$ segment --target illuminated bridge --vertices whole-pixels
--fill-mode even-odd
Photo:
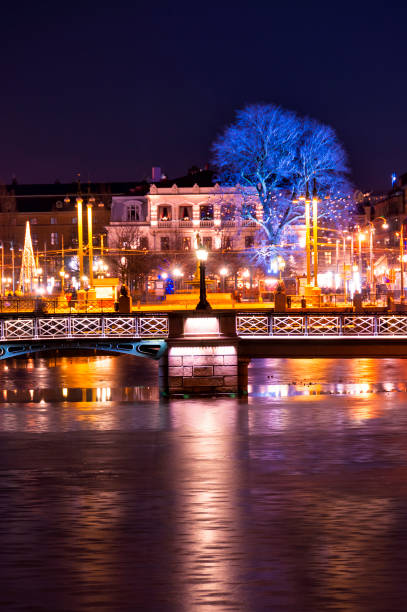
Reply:
[[[251,358],[266,357],[407,357],[407,314],[309,313],[275,313],[271,311],[241,312],[232,309],[219,311],[174,311],[170,313],[137,313],[126,315],[112,313],[96,314],[14,314],[4,313],[0,319],[0,359],[46,350],[75,348],[148,357],[159,361],[160,386],[169,395],[234,393],[245,392],[247,385],[247,367]]]
[[[15,315],[14,317],[8,316],[0,320],[0,360],[14,356],[46,350],[79,348],[130,354],[159,359],[166,349],[165,339],[168,335],[168,316],[117,316],[113,314],[107,315],[78,315],[52,316]]]

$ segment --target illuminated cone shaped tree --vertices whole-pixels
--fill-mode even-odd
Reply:
[[[33,290],[33,282],[36,276],[36,268],[31,237],[29,220],[26,224],[25,238],[20,276],[20,288],[23,293],[29,292]]]

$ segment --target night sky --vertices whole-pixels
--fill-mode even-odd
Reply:
[[[395,11],[395,3],[347,2],[183,2],[119,2],[51,2],[10,3],[2,6],[0,52],[2,90],[0,114],[0,180],[8,183],[15,174],[19,183],[71,181],[79,171],[85,181],[140,180],[150,175],[151,165],[159,165],[171,177],[183,175],[191,165],[202,166],[210,160],[210,144],[226,123],[232,121],[235,109],[254,102],[276,103],[334,126],[347,150],[355,186],[364,189],[388,189],[391,172],[407,172],[407,95],[405,27],[407,8]]]

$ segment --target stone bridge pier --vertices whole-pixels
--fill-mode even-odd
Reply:
[[[247,373],[249,358],[239,356],[239,341],[236,335],[234,314],[215,314],[198,312],[185,314],[170,315],[169,324],[168,351],[160,360],[160,386],[164,394],[171,396],[192,396],[234,394],[247,394]]]

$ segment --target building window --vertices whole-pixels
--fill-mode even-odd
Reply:
[[[35,246],[39,245],[38,244],[38,235],[36,233],[32,233],[32,244]]]
[[[53,225],[57,224],[57,219],[55,217],[51,217],[50,220],[50,224],[54,224]]]
[[[168,236],[162,236],[164,237],[160,237],[160,247],[161,251],[165,251],[170,249],[170,241]]]
[[[183,237],[182,244],[182,249],[185,251],[190,251],[191,249],[191,238],[189,237]]]
[[[53,232],[51,233],[50,242],[51,246],[56,246],[58,242],[58,236],[57,232]]]
[[[231,204],[223,204],[221,208],[221,219],[224,221],[234,221],[235,219],[235,206]]]
[[[73,217],[72,220],[72,224],[77,224],[77,217]]]
[[[133,202],[127,205],[127,221],[131,221],[133,222],[140,221],[140,209],[139,205]]]
[[[213,220],[213,206],[211,205],[205,206],[207,205],[202,205],[204,206],[200,206],[200,219],[203,220]]]
[[[245,219],[256,218],[256,208],[255,204],[243,204],[242,207],[242,218]]]
[[[160,206],[159,209],[159,220],[162,221],[166,221],[171,220],[171,208],[167,206]]]
[[[148,250],[149,246],[148,241],[148,237],[146,236],[142,236],[140,239],[140,249],[143,250]]]
[[[327,264],[331,264],[332,262],[332,254],[329,250],[329,252],[325,252],[325,263]]]
[[[227,250],[231,250],[232,248],[232,241],[231,237],[227,236],[226,235],[223,239],[223,249]]]
[[[254,246],[254,236],[250,235],[249,236],[245,236],[245,247],[246,249],[251,248]]]
[[[192,217],[192,211],[191,207],[186,206],[182,206],[181,208],[180,206],[180,220],[186,221],[190,221]]]
[[[212,248],[212,238],[210,237],[203,237],[203,245],[206,250],[211,250]]]
[[[36,225],[37,223],[37,218],[31,218],[30,220],[30,224],[32,225]]]

